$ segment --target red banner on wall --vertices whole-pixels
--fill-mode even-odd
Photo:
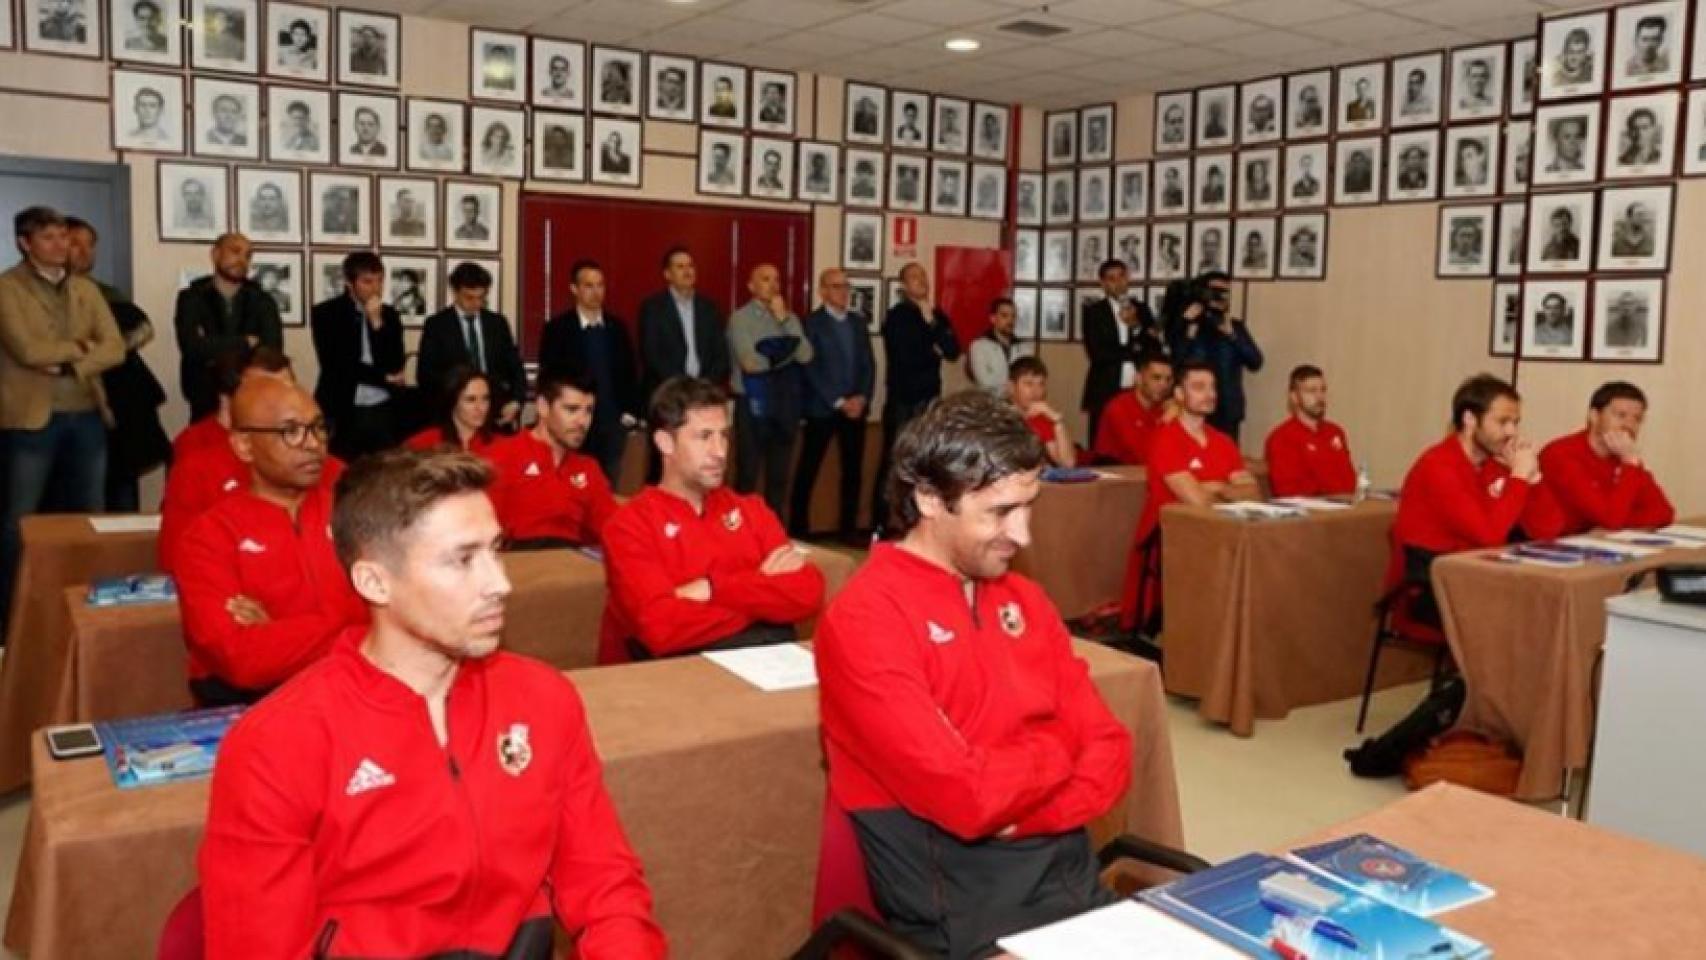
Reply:
[[[949,317],[963,349],[988,329],[989,304],[996,298],[1009,295],[1012,281],[1012,256],[1010,251],[989,248],[938,246],[936,250],[933,300]]]

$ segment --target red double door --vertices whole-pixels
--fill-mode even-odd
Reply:
[[[772,263],[780,270],[784,295],[802,318],[812,303],[812,234],[809,214],[528,192],[521,197],[520,331],[523,356],[536,360],[542,328],[549,318],[573,307],[571,264],[586,257],[597,261],[603,268],[607,285],[606,309],[626,322],[635,335],[639,303],[664,287],[660,262],[665,252],[678,244],[691,251],[697,264],[697,291],[715,300],[727,314],[750,298],[746,288],[749,271],[760,263]]]

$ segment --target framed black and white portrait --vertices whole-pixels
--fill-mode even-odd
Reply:
[[[890,93],[890,144],[893,148],[923,151],[930,148],[930,96],[924,93],[898,90]]]
[[[1443,116],[1442,101],[1444,58],[1442,53],[1435,52],[1396,58],[1392,61],[1389,127],[1396,129],[1439,124]]]
[[[1107,163],[1112,161],[1114,153],[1115,121],[1116,112],[1114,104],[1106,103],[1081,108],[1078,112],[1080,125],[1079,146],[1079,163]]]
[[[1670,268],[1670,247],[1674,209],[1674,184],[1648,186],[1607,188],[1601,192],[1597,269],[1601,271],[1637,271],[1668,272]]]
[[[1182,278],[1186,275],[1188,252],[1188,224],[1182,221],[1153,224],[1151,235],[1151,254],[1150,279],[1154,281],[1168,281]]]
[[[646,55],[647,77],[646,117],[652,120],[692,122],[696,119],[696,62],[688,57],[651,53]]]
[[[23,11],[23,46],[26,51],[99,59],[102,54],[102,17],[96,0],[20,0]],[[8,31],[11,23],[9,3],[4,13]]]
[[[1499,163],[1502,133],[1499,122],[1448,127],[1445,137],[1443,195],[1448,198],[1460,198],[1494,196],[1499,192],[1499,178],[1501,170]]]
[[[1580,360],[1584,358],[1588,317],[1587,281],[1577,279],[1565,280],[1528,280],[1523,285],[1523,303],[1521,353],[1524,359]]]
[[[1452,122],[1497,119],[1503,114],[1507,47],[1505,42],[1455,49],[1450,57],[1450,101],[1448,115]]]
[[[768,137],[752,136],[749,141],[750,165],[748,195],[757,198],[784,201],[793,199],[794,162],[794,146],[791,140]]]
[[[1611,89],[1615,91],[1631,90],[1676,84],[1682,81],[1686,15],[1686,3],[1681,0],[1661,0],[1616,7],[1611,51]]]
[[[586,53],[584,44],[577,41],[537,37],[531,37],[531,102],[536,106],[562,110],[581,111],[586,110]]]
[[[465,140],[463,126],[463,105],[455,102],[411,98],[408,102],[408,166],[410,170],[460,172],[464,169],[463,147]]]
[[[1681,109],[1681,92],[1673,90],[1612,98],[1608,101],[1604,150],[1604,178],[1608,180],[1673,176],[1676,166],[1677,124]]]
[[[184,88],[182,76],[121,69],[112,70],[112,143],[116,149],[161,153],[182,154],[185,148],[184,125]]]
[[[1070,165],[1077,162],[1078,147],[1077,142],[1078,134],[1077,111],[1065,111],[1045,114],[1043,130],[1044,136],[1044,166],[1054,167]]]
[[[1328,222],[1325,213],[1287,214],[1282,218],[1280,232],[1280,258],[1277,272],[1281,279],[1319,280],[1325,278]]]
[[[1512,117],[1524,117],[1532,115],[1537,99],[1539,76],[1538,45],[1533,36],[1511,41],[1507,74],[1507,86],[1508,114]]]
[[[849,81],[844,86],[844,138],[848,143],[880,146],[886,144],[887,122],[887,92],[884,87]]]
[[[1194,94],[1188,91],[1157,94],[1155,98],[1155,114],[1154,149],[1157,154],[1188,152],[1192,147]]]
[[[1271,217],[1239,218],[1234,225],[1232,275],[1238,279],[1253,280],[1268,280],[1275,278],[1277,257],[1276,242],[1278,225],[1276,218]]]
[[[969,201],[969,215],[979,219],[1002,220],[1005,216],[1006,190],[1007,179],[1006,166],[999,164],[973,163],[971,167],[971,191]]]
[[[1240,84],[1240,117],[1241,143],[1246,145],[1267,143],[1280,140],[1284,132],[1283,120],[1284,78],[1272,77]]]
[[[1375,61],[1339,67],[1337,73],[1337,101],[1335,113],[1335,132],[1341,134],[1377,130],[1384,125],[1385,101],[1386,61]]]
[[[1606,86],[1606,62],[1608,12],[1602,10],[1587,13],[1544,18],[1541,25],[1538,99],[1541,103],[1575,97],[1599,95]]]
[[[639,51],[594,44],[592,48],[590,74],[592,111],[624,117],[639,118],[642,113],[642,104],[643,56]]]
[[[586,180],[586,126],[584,114],[562,113],[535,109],[532,114],[533,130],[533,153],[532,176],[539,179],[580,182]],[[734,190],[739,191],[738,173]]]
[[[1159,216],[1175,216],[1188,214],[1191,208],[1192,162],[1187,158],[1157,160],[1154,162],[1155,190],[1154,198],[1155,214]]]
[[[964,216],[966,212],[968,170],[966,161],[960,160],[937,159],[932,162],[929,207],[931,213],[950,216]]]
[[[801,141],[798,145],[798,199],[818,203],[840,203],[840,145],[811,141]]]
[[[183,66],[180,23],[182,19],[181,0],[109,0],[109,24],[111,55],[112,60],[175,67]],[[4,26],[0,28],[0,46],[10,47],[11,16],[9,2],[3,14]]]
[[[1037,322],[1039,291],[1034,287],[1019,287],[1012,291],[1016,317],[1013,334],[1016,340],[1023,342],[1035,341],[1037,334]]]
[[[1070,282],[1073,277],[1074,235],[1073,230],[1048,230],[1042,234],[1042,280],[1047,283]]]
[[[1260,212],[1276,210],[1280,204],[1279,172],[1280,154],[1279,149],[1271,147],[1241,151],[1237,158],[1238,181],[1237,207],[1240,212]]]
[[[1196,94],[1196,149],[1211,149],[1233,145],[1237,134],[1236,101],[1236,88],[1230,85],[1199,89]]]
[[[1087,309],[1094,304],[1100,302],[1107,297],[1101,285],[1090,285],[1086,283],[1075,288],[1073,292],[1073,306],[1071,317],[1072,332],[1071,339],[1076,342],[1083,339],[1082,321]]]
[[[1074,279],[1081,282],[1093,282],[1097,280],[1100,265],[1109,258],[1110,244],[1110,230],[1104,228],[1080,228],[1075,234],[1075,264]]]
[[[701,194],[742,197],[744,190],[746,159],[746,138],[741,134],[707,130],[700,130],[697,186]]]
[[[312,301],[316,303],[346,295],[346,283],[342,268],[346,253],[334,251],[315,251],[311,252],[309,258],[309,274],[307,281],[310,285]]]
[[[933,100],[933,115],[932,124],[933,136],[932,151],[939,153],[962,155],[968,153],[971,122],[971,107],[968,101],[954,97],[936,96]]]
[[[1532,166],[1533,134],[1533,120],[1513,120],[1506,123],[1504,133],[1503,192],[1508,195],[1516,195],[1528,192]]]
[[[260,155],[260,86],[254,83],[196,77],[193,84],[193,149],[197,155],[231,158],[258,159]]]
[[[1143,224],[1116,225],[1113,229],[1111,257],[1118,259],[1125,264],[1130,281],[1143,282],[1147,277],[1148,266],[1147,245],[1148,228]]]
[[[267,7],[265,57],[265,72],[271,76],[326,83],[331,79],[332,11],[325,7],[274,0],[268,0]]]
[[[337,13],[338,83],[394,88],[399,85],[400,67],[400,18],[394,15],[341,9]]]
[[[304,279],[303,256],[300,251],[257,250],[253,252],[250,265],[250,277],[264,294],[274,301],[283,327],[306,327],[307,310],[304,301]]]
[[[1697,5],[1693,18],[1693,35],[1691,60],[1689,74],[1690,80],[1695,82],[1706,80],[1706,17]]]
[[[1389,160],[1386,202],[1397,202],[1434,199],[1438,194],[1438,181],[1440,132],[1436,129],[1422,130],[1389,133],[1387,152]]]
[[[1381,137],[1336,140],[1334,144],[1336,153],[1334,158],[1335,186],[1333,204],[1338,205],[1363,205],[1379,203],[1383,178],[1383,155]]]
[[[1491,203],[1467,206],[1444,206],[1440,208],[1437,245],[1436,278],[1490,277],[1493,273],[1496,240],[1495,207]]]
[[[1656,363],[1662,359],[1664,319],[1665,277],[1623,278],[1600,277],[1593,280],[1593,342],[1590,356],[1594,361],[1645,362]]]
[[[1069,341],[1071,337],[1071,294],[1070,290],[1057,288],[1040,290],[1039,302],[1038,337],[1044,341]]]
[[[1115,200],[1114,215],[1116,219],[1140,219],[1149,215],[1150,178],[1150,164],[1147,160],[1121,163],[1114,168],[1114,190]]]
[[[503,108],[477,105],[470,108],[469,135],[469,166],[475,175],[520,179],[525,175],[526,114],[521,108]]]
[[[1045,175],[1046,189],[1046,203],[1045,222],[1052,226],[1072,223],[1076,217],[1076,173],[1071,170],[1060,170],[1050,172]]]
[[[897,155],[890,155],[889,182],[889,209],[905,212],[925,212],[927,205],[927,160],[921,157]]]
[[[260,14],[256,0],[189,0],[191,17],[191,66],[195,69],[254,74],[259,72],[260,46],[259,26]]]
[[[719,62],[705,61],[700,63],[700,100],[699,123],[707,126],[738,129],[746,126],[747,71],[745,67]]]
[[[882,151],[850,148],[846,151],[846,180],[845,201],[847,205],[858,207],[880,207],[884,205],[886,194],[886,157]]]
[[[212,241],[229,230],[229,191],[227,167],[215,165],[162,161],[157,166],[157,185],[159,238],[163,241]]]
[[[1286,78],[1285,113],[1285,134],[1287,139],[1307,139],[1326,136],[1330,131],[1329,119],[1332,115],[1332,70],[1316,70],[1292,75]]]
[[[642,184],[643,125],[641,121],[599,116],[595,116],[592,120],[589,144],[591,155],[591,183],[637,187]]]
[[[1684,129],[1681,168],[1684,175],[1696,176],[1706,174],[1706,88],[1697,88],[1689,92],[1683,124]]]
[[[398,99],[392,96],[345,93],[338,96],[339,138],[339,164],[345,166],[396,169],[398,165]]]
[[[751,111],[751,128],[757,131],[790,136],[794,134],[796,125],[796,73],[755,69],[751,73],[752,100]]]
[[[877,277],[850,277],[846,278],[849,288],[849,308],[850,312],[864,318],[867,326],[867,332],[872,335],[879,334],[884,313],[884,302],[881,296],[882,280]]]
[[[1112,172],[1110,167],[1088,167],[1079,169],[1078,196],[1078,219],[1082,222],[1098,222],[1110,219],[1112,212],[1111,184]]]
[[[287,169],[240,167],[236,171],[235,207],[237,214],[237,230],[247,236],[254,244],[302,244],[305,234],[302,223],[303,199],[303,177],[300,171]]]
[[[398,313],[403,326],[408,330],[422,327],[426,318],[440,309],[444,298],[440,290],[439,275],[440,262],[436,257],[416,256],[387,256],[385,260],[385,281],[381,298]]]
[[[1288,145],[1285,149],[1284,172],[1284,206],[1288,209],[1308,209],[1324,207],[1328,204],[1329,160],[1328,144],[1323,142]]]
[[[383,176],[377,179],[379,244],[385,248],[434,249],[439,246],[439,230],[438,183],[431,179]]]
[[[327,165],[332,162],[332,93],[326,90],[282,86],[274,84],[267,87],[267,112],[271,129],[268,138],[267,156],[270,161]]]
[[[1230,272],[1228,258],[1232,230],[1230,220],[1226,219],[1193,220],[1191,224],[1190,274],[1197,275],[1213,271]]]
[[[1496,276],[1507,277],[1521,276],[1524,267],[1526,251],[1526,226],[1527,204],[1523,201],[1508,201],[1500,204],[1498,216],[1498,239],[1495,251],[1494,269]]]
[[[1496,357],[1510,357],[1515,355],[1521,328],[1522,306],[1522,284],[1517,282],[1494,283],[1490,317],[1489,354]]]
[[[1527,269],[1529,273],[1583,273],[1591,270],[1595,220],[1595,194],[1590,191],[1534,195],[1530,197],[1527,219],[1528,247]]]
[[[1232,167],[1232,156],[1228,154],[1198,155],[1195,159],[1194,179],[1196,186],[1192,211],[1197,214],[1231,212],[1234,191]]]
[[[502,232],[502,188],[496,184],[450,180],[444,184],[444,248],[451,250],[495,253],[499,251]]]
[[[1537,109],[1534,121],[1534,155],[1531,182],[1532,186],[1553,186],[1589,183],[1597,178],[1600,129],[1600,101],[1591,101],[1544,105]]]
[[[527,38],[520,34],[474,28],[471,33],[469,92],[472,98],[524,104],[528,95],[527,66]]]
[[[309,174],[309,235],[311,243],[343,246],[368,247],[373,246],[371,178],[366,175],[315,171]]]
[[[1017,283],[1035,283],[1041,280],[1041,248],[1042,240],[1040,231],[1023,229],[1014,231],[1014,278]]]
[[[972,130],[971,153],[975,159],[1005,163],[1008,157],[1009,110],[1003,106],[976,101],[972,107]]]
[[[879,271],[882,267],[884,228],[884,217],[880,214],[859,213],[849,212],[843,216],[843,241],[842,268],[846,270],[860,270]]]

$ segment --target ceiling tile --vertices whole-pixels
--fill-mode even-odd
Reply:
[[[428,9],[429,15],[434,18],[477,24],[485,28],[496,30],[522,30],[537,20],[540,12],[537,7],[498,6],[481,0],[445,0]]]
[[[1227,37],[1243,35],[1264,30],[1265,26],[1247,21],[1234,19],[1210,12],[1190,12],[1145,23],[1141,28],[1142,32],[1149,35],[1186,42],[1210,42]]]
[[[1272,26],[1285,27],[1361,12],[1361,8],[1346,0],[1235,0],[1215,12]]]
[[[1008,15],[1010,11],[985,0],[896,0],[881,7],[882,15],[901,18],[918,22],[946,26],[966,25]]]
[[[592,43],[615,44],[628,44],[643,34],[644,30],[631,24],[596,21],[591,21],[576,13],[558,15],[529,25],[525,28],[530,32],[541,36],[570,38]]]
[[[831,58],[844,55],[851,55],[863,50],[867,44],[857,39],[814,31],[800,31],[772,39],[766,44],[788,52],[809,54]],[[835,74],[838,66],[831,62],[822,64],[825,73]]]
[[[1362,45],[1382,55],[1395,56],[1434,51],[1475,42],[1473,38],[1461,32],[1423,28],[1410,31],[1406,34],[1365,41]]]
[[[1121,26],[1151,20],[1181,12],[1181,8],[1167,0],[1070,0],[1064,3],[1049,5],[1050,13],[1107,26]]]
[[[1471,23],[1462,28],[1464,32],[1482,39],[1493,40],[1535,36],[1538,30],[1538,19],[1532,15],[1518,15]]]
[[[1110,29],[1090,31],[1081,34],[1059,37],[1052,42],[1053,46],[1074,51],[1100,56],[1128,56],[1143,57],[1154,51],[1178,47],[1175,41],[1124,31]]]
[[[1418,29],[1418,22],[1383,12],[1371,11],[1350,16],[1312,23],[1298,28],[1299,32],[1329,40],[1358,44],[1368,41],[1400,36]]]
[[[832,22],[817,28],[820,32],[879,43],[893,43],[916,37],[929,30],[917,22],[890,17],[877,13],[870,13]]]
[[[1530,22],[1544,9],[1533,0],[1424,0],[1404,5],[1402,15],[1438,26],[1454,28],[1502,16],[1528,15]]]
[[[1215,41],[1213,45],[1218,49],[1235,54],[1263,57],[1278,56],[1289,56],[1307,53],[1325,56],[1330,54],[1333,44],[1320,39],[1282,30],[1268,30],[1264,32]]]
[[[565,12],[585,19],[607,23],[620,23],[629,24],[647,30],[657,29],[707,15],[700,7],[664,4],[655,2],[635,2],[631,0],[587,0],[583,3]]]
[[[736,0],[721,9],[722,13],[747,19],[766,21],[799,28],[805,28],[840,19],[858,13],[857,9],[845,3],[827,2],[823,0]]]
[[[1024,46],[1001,55],[1001,60],[1021,72],[1062,70],[1071,68],[1084,62],[1087,57],[1084,52],[1048,45]]]
[[[741,47],[780,36],[790,31],[784,25],[740,19],[718,15],[691,20],[648,35],[647,43],[654,41],[664,45],[686,39],[730,41]]]

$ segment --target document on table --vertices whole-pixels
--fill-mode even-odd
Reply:
[[[1632,544],[1638,546],[1665,548],[1698,549],[1706,544],[1676,536],[1638,529],[1630,529],[1608,532],[1603,535],[1603,539],[1621,544]]]
[[[1221,514],[1244,520],[1277,519],[1301,517],[1305,515],[1304,511],[1298,508],[1277,503],[1269,503],[1257,501],[1237,501],[1231,503],[1214,505],[1213,509]]]
[[[705,651],[702,656],[765,692],[774,692],[812,687],[817,684],[814,658],[810,651],[797,644],[782,644],[723,651]]]
[[[1591,550],[1605,551],[1622,555],[1631,558],[1641,558],[1654,555],[1661,552],[1659,548],[1628,541],[1615,540],[1608,537],[1603,538],[1581,535],[1560,539],[1560,543],[1581,547]]]
[[[1706,527],[1695,526],[1680,524],[1674,524],[1659,529],[1657,533],[1662,536],[1706,543]]]
[[[1347,510],[1351,508],[1351,504],[1345,502],[1313,497],[1286,497],[1273,499],[1272,503],[1304,510],[1310,512],[1326,512]]]
[[[89,522],[95,533],[106,534],[156,532],[160,530],[161,517],[157,514],[144,515],[89,516]]]
[[[1022,960],[1085,960],[1089,958],[1166,958],[1170,960],[1242,960],[1244,954],[1148,906],[1127,900],[1049,925],[1000,939],[997,945]]]

